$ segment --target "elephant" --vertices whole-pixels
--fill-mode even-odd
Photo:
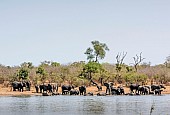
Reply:
[[[49,83],[48,85],[43,84],[39,86],[40,90],[40,92],[41,94],[43,90],[44,93],[46,91],[47,93],[47,91],[52,93],[52,87]]]
[[[138,93],[144,95],[150,94],[150,87],[146,86],[139,86],[138,89]]]
[[[103,92],[101,93],[102,92],[98,93],[97,92],[97,96],[106,96],[107,94]]]
[[[16,89],[21,92],[22,91],[23,93],[23,87],[25,87],[26,86],[24,82],[19,82],[15,81],[13,82],[12,83],[13,91],[16,91]]]
[[[36,93],[40,92],[39,91],[39,86],[37,85],[35,85]]]
[[[160,89],[155,89],[154,91],[155,95],[161,95],[161,92],[164,90]]]
[[[60,95],[60,93],[56,92],[55,94],[53,91],[52,95]]]
[[[52,86],[53,92],[58,92],[58,85],[57,84],[53,84]]]
[[[30,91],[31,84],[30,81],[26,81],[25,84],[28,91]]]
[[[120,95],[124,94],[124,90],[123,87],[118,86],[117,88],[112,86],[111,89],[111,94],[114,95]]]
[[[52,92],[52,88],[51,84],[48,84],[47,86],[47,90],[52,93],[53,91]]]
[[[92,92],[88,92],[88,93],[83,96],[93,96],[93,93]]]
[[[20,82],[15,81],[13,82],[12,83],[13,91],[16,91],[16,89],[20,90],[19,89],[18,85]]]
[[[97,85],[98,91],[102,91],[102,86]]]
[[[136,84],[132,84],[132,82],[130,86],[129,86],[131,93],[134,93],[133,90],[135,90],[135,93],[140,93],[138,91],[138,89],[140,85]]]
[[[82,85],[84,86],[80,86],[79,89],[80,95],[85,95],[86,93],[86,86]]]
[[[109,91],[109,96],[110,94],[112,85],[113,87],[113,82],[108,82],[110,83],[104,83],[104,86],[106,86],[106,95]]]
[[[151,85],[151,91],[154,91],[155,89],[159,89],[163,88],[166,89],[166,87],[162,85]]]
[[[114,95],[120,95],[120,92],[117,90],[118,89],[112,86],[111,87],[111,94]]]
[[[73,90],[74,88],[74,87],[70,85],[62,85],[61,90],[62,88],[62,95],[68,94],[72,88]]]
[[[70,91],[70,95],[79,95],[79,91],[76,89],[71,89]]]
[[[120,95],[124,95],[125,94],[124,89],[122,86],[118,86],[117,89]]]

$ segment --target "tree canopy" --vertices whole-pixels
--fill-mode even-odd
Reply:
[[[98,62],[99,59],[104,59],[105,55],[106,55],[106,51],[110,51],[109,50],[108,46],[104,43],[100,43],[99,41],[93,41],[91,42],[93,47],[94,48],[89,48],[91,47],[87,48],[87,49],[85,53],[83,53],[87,55],[87,60],[92,61]]]

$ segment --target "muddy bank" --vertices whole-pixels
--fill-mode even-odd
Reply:
[[[33,87],[32,86],[30,91],[18,92],[20,91],[12,91],[12,88],[10,87],[3,87],[1,84],[0,86],[0,96],[22,96],[23,95],[24,96],[31,95],[29,96],[34,95],[43,95],[41,93],[37,93],[35,92],[35,88]],[[87,87],[87,92],[93,92],[94,95],[96,95],[99,91],[98,91],[97,87],[95,86],[90,86],[92,87]],[[170,94],[170,86],[166,86],[166,89],[163,90],[162,94]],[[124,87],[125,93],[129,93],[130,92],[129,89],[130,88]],[[102,91],[100,91],[100,92],[105,92],[106,88],[105,86],[102,86]],[[58,92],[61,93],[61,87],[59,87]],[[78,89],[77,87],[76,89]]]

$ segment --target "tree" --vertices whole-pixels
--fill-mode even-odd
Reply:
[[[93,49],[89,47],[89,49],[88,47],[86,51],[87,52],[83,53],[87,55],[87,60],[92,61],[98,62],[99,59],[104,59],[105,55],[106,55],[106,51],[109,51],[109,49],[105,43],[101,43],[98,41],[93,41],[91,42],[93,46]]]
[[[137,66],[146,58],[142,58],[141,53],[142,55],[142,51],[139,56],[136,54],[136,57],[133,57],[134,61],[134,66],[136,73],[138,69]]]
[[[18,79],[23,79],[24,80],[28,79],[28,75],[29,73],[27,69],[21,68],[18,73],[17,76],[20,78]]]
[[[121,71],[124,64],[123,61],[127,54],[127,51],[125,54],[123,51],[123,54],[119,53],[117,54],[116,59],[117,63],[116,64],[116,69],[117,73],[116,78],[117,76],[117,80],[120,84],[122,82]]]
[[[44,82],[46,78],[46,73],[43,67],[42,66],[38,67],[38,70],[36,71],[37,72],[35,73],[40,75],[41,82],[42,80]]]
[[[51,62],[49,61],[44,60],[46,61],[41,62],[40,66],[45,67],[51,66],[50,65]]]
[[[56,62],[51,62],[51,66],[55,67],[60,66],[60,63]]]
[[[170,56],[166,57],[166,59],[165,64],[167,68],[170,68]]]
[[[32,63],[33,62],[25,62],[21,64],[22,69],[23,68],[27,68],[32,69],[34,67]]]
[[[118,53],[116,57],[116,62],[117,60],[116,66],[116,70],[118,74],[122,69],[123,64],[124,66],[123,61],[127,54],[127,52],[125,53],[123,52],[122,56],[121,53]]]
[[[90,81],[90,83],[97,85],[93,80],[93,76],[92,75],[96,74],[94,73],[99,73],[102,69],[102,65],[99,63],[92,61],[93,62],[88,62],[88,63],[84,65],[83,70],[80,75],[81,78],[82,76],[88,80]]]

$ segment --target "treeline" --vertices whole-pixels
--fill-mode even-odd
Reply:
[[[19,66],[12,67],[0,65],[0,82],[3,83],[4,81],[8,81],[13,82],[11,81],[29,80],[34,84],[40,84],[46,82],[56,83],[60,84],[65,83],[74,84],[75,86],[79,86],[83,84],[88,85],[86,86],[91,85],[92,82],[99,83],[107,82],[111,81],[115,83],[121,83],[125,84],[132,83],[141,83],[145,84],[153,82],[162,83],[166,84],[164,83],[170,82],[170,68],[167,68],[166,65],[162,64],[162,65],[151,66],[148,64],[144,63],[139,65],[138,67],[138,71],[135,71],[135,70],[134,66],[122,65],[121,71],[117,71],[117,66],[114,64],[104,63],[100,64],[95,62],[90,62],[86,63],[82,61],[72,63],[65,65],[60,64],[56,62],[43,61],[38,67],[34,67],[31,62],[25,62],[23,63]]]
[[[33,66],[32,62],[25,62],[18,66],[12,67],[8,66],[0,65],[0,83],[4,83],[7,81],[11,82],[15,81],[28,80],[32,82],[32,84],[41,84],[46,82],[55,83],[61,84],[64,83],[72,84],[76,86],[84,85],[88,86],[94,84],[98,84],[100,83],[101,85],[105,82],[121,83],[122,84],[127,85],[130,83],[148,84],[149,83],[151,84],[156,82],[157,83],[161,83],[165,84],[169,82],[170,82],[170,55],[166,60],[164,64],[163,64],[152,66],[148,63],[143,63],[144,58],[142,57],[142,53],[138,54],[137,55],[133,57],[133,60],[132,65],[127,65],[123,62],[127,54],[125,52],[117,54],[115,64],[103,63],[99,63],[99,60],[104,59],[107,50],[108,52],[109,50],[108,46],[104,43],[100,43],[99,41],[92,41],[92,47],[87,48],[87,49],[84,54],[87,56],[87,62],[83,61],[76,62],[64,65],[57,62],[48,61],[40,62],[42,63],[38,66]]]

